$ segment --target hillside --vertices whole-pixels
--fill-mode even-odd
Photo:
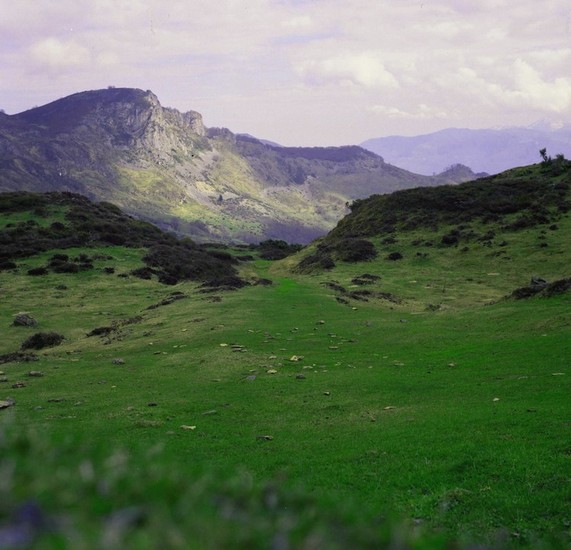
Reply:
[[[483,182],[421,190],[408,190],[356,202],[351,213],[327,237],[280,261],[267,260],[265,247],[204,246],[176,238],[122,213],[117,207],[65,193],[0,195],[0,325],[3,329],[0,350],[0,547],[49,548],[405,548],[569,548],[569,417],[571,317],[571,263],[570,168],[565,162],[517,169]],[[313,255],[328,253],[331,264],[297,267]],[[279,251],[286,243],[266,243]],[[208,275],[220,268],[217,282]]]
[[[350,213],[324,238],[311,247],[312,253],[306,253],[300,267],[307,270],[333,266],[336,259],[350,257],[367,259],[376,255],[377,251],[371,243],[363,238],[377,238],[385,248],[394,248],[400,236],[407,236],[419,250],[416,256],[429,255],[425,251],[432,247],[458,247],[464,244],[467,252],[469,245],[496,247],[505,247],[511,233],[540,228],[544,234],[546,228],[556,232],[558,220],[570,211],[571,162],[561,159],[511,171],[459,185],[405,190],[383,196],[379,195],[353,202]],[[503,248],[497,255],[507,254],[509,248]]]
[[[373,194],[422,185],[432,185],[451,180],[419,176],[385,163],[381,157],[357,147],[321,148],[283,148],[269,145],[248,136],[235,135],[227,129],[206,128],[199,113],[192,111],[184,113],[161,106],[153,92],[134,89],[112,88],[79,93],[18,114],[0,116],[0,191],[65,191],[82,194],[94,200],[110,201],[143,220],[151,221],[164,228],[202,240],[229,240],[255,242],[269,238],[305,243],[326,233],[346,212],[346,203]],[[455,182],[471,179],[471,172],[454,175]]]
[[[571,157],[571,126],[567,125],[556,129],[539,126],[524,128],[486,129],[477,130],[452,128],[429,134],[418,136],[391,136],[370,139],[362,143],[361,146],[384,157],[386,161],[416,173],[428,175],[439,173],[452,164],[459,163],[466,165],[476,172],[485,172],[489,174],[496,174],[512,168],[533,163],[539,161],[539,149],[546,148],[553,156],[560,153]]]

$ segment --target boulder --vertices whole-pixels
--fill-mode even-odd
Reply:
[[[38,323],[37,320],[27,313],[20,313],[15,316],[13,323],[14,326],[35,327]]]

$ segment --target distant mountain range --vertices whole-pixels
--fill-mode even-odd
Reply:
[[[442,172],[451,164],[459,163],[467,166],[476,172],[498,173],[514,167],[536,163],[540,161],[539,149],[546,148],[549,155],[564,154],[567,158],[571,157],[571,123],[554,128],[544,122],[525,128],[485,129],[478,130],[466,129],[445,129],[434,133],[412,137],[393,136],[370,139],[360,145],[366,149],[382,156],[386,161],[419,174],[430,175]]]
[[[468,168],[456,166],[435,178],[419,175],[386,163],[381,156],[357,146],[317,148],[282,147],[245,135],[236,135],[224,128],[206,128],[199,113],[192,111],[184,113],[163,107],[153,92],[127,88],[111,88],[79,93],[15,115],[0,114],[0,191],[69,191],[83,194],[93,200],[113,202],[129,213],[167,229],[202,240],[256,242],[269,238],[305,243],[326,233],[348,212],[347,204],[354,200],[405,188],[462,182],[477,177]]]

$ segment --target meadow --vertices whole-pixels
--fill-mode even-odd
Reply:
[[[255,258],[240,263],[239,274],[248,281],[272,280],[272,285],[253,284],[235,291],[216,290],[188,280],[171,286],[130,274],[142,266],[146,249],[115,246],[44,251],[18,260],[16,269],[1,271],[0,399],[11,405],[0,410],[0,547],[69,548],[433,548],[567,548],[571,544],[570,423],[571,294],[539,295],[521,301],[508,296],[536,275],[551,281],[569,277],[571,219],[562,217],[553,231],[539,225],[514,233],[495,228],[494,245],[418,247],[428,234],[421,228],[397,233],[391,243],[372,237],[378,256],[369,262],[340,263],[333,269],[301,274],[295,265],[317,245],[277,262]],[[26,274],[31,269],[45,266],[55,254],[91,256],[93,268],[75,273]],[[31,334],[52,331],[65,336],[60,345],[35,351],[37,361],[8,360]],[[39,322],[35,327],[13,326],[15,315],[26,312]],[[36,218],[35,214],[4,214],[4,224]],[[386,260],[396,250],[404,257],[398,261]],[[244,256],[244,248],[227,252]]]

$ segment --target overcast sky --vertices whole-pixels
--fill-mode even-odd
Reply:
[[[288,145],[335,145],[359,143],[374,136],[422,134],[448,127],[480,128],[529,124],[539,119],[571,122],[571,0],[167,0],[0,0],[0,108],[10,115],[79,91],[113,86],[152,89],[164,106],[202,112],[206,126],[223,126]]]

